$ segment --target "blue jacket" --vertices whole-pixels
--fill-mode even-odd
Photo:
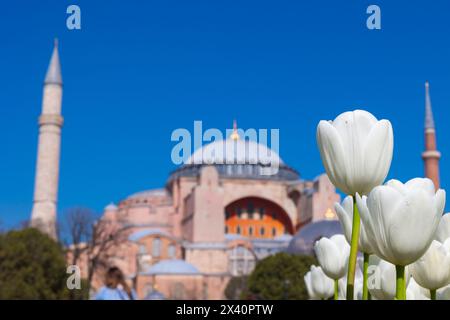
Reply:
[[[94,300],[130,300],[130,298],[126,291],[122,289],[116,288],[115,289],[104,286],[98,291],[94,298]],[[132,300],[136,300],[136,294],[133,289],[131,293],[132,297]]]

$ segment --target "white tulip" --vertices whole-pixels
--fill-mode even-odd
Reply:
[[[438,228],[436,232],[436,240],[437,240],[443,243],[444,242],[449,238],[450,238],[450,213],[447,213],[442,216]]]
[[[326,275],[332,279],[337,280],[341,278],[346,274],[347,270],[347,263],[350,251],[350,247],[343,235],[337,234],[328,239],[324,237],[319,240],[315,242],[314,248],[318,261]]]
[[[437,300],[450,300],[450,284],[438,290],[437,291]]]
[[[430,300],[430,292],[429,290],[422,287],[415,281],[413,277],[411,277],[410,280],[409,284],[407,288],[407,296],[408,300]]]
[[[412,275],[417,283],[421,286],[430,290],[436,290],[449,284],[450,280],[450,253],[446,246],[450,246],[450,238],[445,245],[438,241],[434,240],[424,255],[410,266]]]
[[[383,259],[398,266],[405,266],[414,262],[424,254],[430,245],[433,239],[445,206],[445,191],[440,189],[435,193],[433,182],[426,178],[415,178],[404,184],[397,180],[390,180],[385,185],[374,188],[365,202],[359,195],[356,196],[359,212],[374,253]]]
[[[320,121],[317,128],[317,141],[323,163],[329,178],[334,185],[348,195],[361,194],[368,194],[374,187],[383,183],[389,171],[393,152],[393,132],[391,124],[388,120],[378,121],[371,113],[361,110],[342,113],[333,121]]]
[[[305,282],[309,297],[314,300],[321,299],[327,299],[333,296],[334,292],[334,281],[330,278],[326,276],[321,267],[317,267],[313,265],[308,273],[304,277]]]
[[[395,298],[396,294],[396,269],[394,265],[386,261],[381,259],[375,255],[371,255],[369,259],[369,267],[368,288],[371,295],[373,297],[377,300],[391,300]],[[406,270],[406,282],[408,285],[410,275],[407,267]]]
[[[343,200],[342,205],[338,203],[335,203],[335,210],[339,219],[342,228],[346,239],[349,244],[351,244],[352,231],[353,211],[353,196],[348,196]],[[363,222],[360,225],[360,231],[359,244],[358,248],[361,252],[369,254],[373,254],[373,249],[371,248],[371,244],[367,236]],[[363,195],[363,201],[366,201],[366,197]]]

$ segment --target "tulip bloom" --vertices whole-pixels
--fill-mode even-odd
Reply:
[[[314,248],[317,258],[325,274],[332,279],[335,280],[335,299],[337,299],[338,289],[338,285],[337,281],[345,275],[347,270],[347,263],[350,251],[350,247],[343,235],[337,234],[328,239],[324,237],[315,242]]]
[[[409,283],[407,287],[407,296],[408,300],[430,300],[429,296],[428,295],[430,294],[428,290],[422,287],[415,281],[413,277],[411,277]]]
[[[388,173],[392,159],[393,149],[393,132],[391,124],[388,120],[378,121],[371,113],[361,110],[342,113],[333,121],[320,121],[317,128],[317,141],[322,160],[328,176],[332,183],[348,195],[367,194],[376,186],[381,184],[385,179]],[[355,205],[354,207],[350,259],[349,261],[347,291],[350,300],[353,296],[353,291],[358,245],[360,217]]]
[[[320,121],[317,130],[317,141],[323,163],[329,178],[334,185],[348,195],[362,194],[366,195],[375,187],[383,183],[388,173],[391,163],[393,152],[393,132],[391,124],[388,120],[377,120],[371,113],[361,110],[342,113],[333,121]]]
[[[369,277],[368,288],[370,292],[372,297],[377,300],[393,300],[396,296],[396,266],[386,261],[381,259],[375,255],[371,255],[369,259],[369,270],[370,274]],[[406,281],[409,282],[410,276],[409,272],[407,267],[407,272]]]
[[[339,203],[335,203],[335,210],[339,219],[342,228],[344,232],[345,237],[349,244],[351,243],[352,232],[353,210],[353,205],[354,201],[352,196],[347,196],[344,200],[341,206]],[[363,271],[363,300],[368,300],[367,277],[368,276],[367,272],[369,256],[373,253],[370,242],[368,238],[363,224],[361,222],[360,227],[360,233],[358,245],[359,249],[363,254],[364,260],[362,269]],[[366,197],[364,195],[363,199],[364,201]]]
[[[438,290],[437,293],[437,299],[440,300],[450,300],[450,284],[445,287]]]
[[[356,198],[358,208],[369,239],[375,254],[381,258],[396,265],[398,273],[397,282],[397,298],[402,300],[406,298],[404,275],[404,267],[418,260],[427,250],[433,240],[437,228],[442,215],[445,204],[445,191],[440,189],[436,193],[432,180],[425,178],[415,178],[404,184],[397,180],[390,180],[385,185],[374,188],[365,202],[358,194]]]
[[[418,260],[411,265],[411,269],[412,275],[417,283],[421,286],[430,290],[431,299],[436,300],[436,290],[450,283],[450,239],[446,239],[446,243],[443,244],[435,240],[431,244],[425,254]]]
[[[448,239],[450,238],[450,213],[445,213],[442,217],[437,230],[436,233],[436,240],[437,240],[443,243]]]
[[[321,267],[317,267],[313,265],[308,273],[304,277],[304,279],[308,293],[310,299],[327,299],[333,296],[334,288],[334,283],[332,279],[326,276]]]

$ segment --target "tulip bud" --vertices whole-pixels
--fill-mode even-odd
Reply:
[[[404,184],[396,180],[390,180],[385,185],[374,188],[370,193],[366,202],[357,194],[357,204],[366,233],[375,254],[385,260],[398,266],[406,266],[416,261],[426,252],[434,237],[445,206],[445,191],[440,189],[435,194],[434,183],[428,178],[415,178]]]
[[[435,240],[434,239],[427,251],[421,258],[411,265],[411,269],[412,275],[417,283],[423,287],[432,290],[436,290],[450,283],[450,252],[447,246],[450,247],[450,239],[447,239],[445,245]]]
[[[337,280],[344,276],[347,270],[347,263],[350,251],[350,247],[343,235],[339,234],[333,236],[329,239],[324,237],[316,242],[314,248],[318,261],[326,275],[332,279]]]
[[[348,195],[354,195],[358,193],[364,195],[368,194],[374,187],[382,184],[388,173],[391,163],[393,152],[393,132],[391,124],[387,119],[379,121],[369,112],[361,110],[342,113],[333,121],[320,121],[317,128],[317,141],[323,164],[330,180],[335,186]]]
[[[317,267],[313,265],[308,273],[304,277],[305,282],[309,297],[314,300],[319,299],[327,299],[334,295],[334,281],[330,278],[326,276],[321,267]]]

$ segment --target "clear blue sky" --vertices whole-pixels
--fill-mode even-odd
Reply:
[[[3,2],[0,11],[0,151],[0,218],[7,227],[12,227],[29,217],[32,202],[37,141],[37,119],[41,109],[42,84],[55,36],[59,37],[64,83],[63,112],[65,123],[63,130],[59,206],[60,213],[69,207],[83,205],[99,211],[111,201],[117,202],[135,191],[163,186],[173,165],[170,160],[171,132],[179,127],[192,129],[194,120],[203,120],[205,128],[229,129],[235,117],[242,128],[280,128],[280,156],[305,178],[313,178],[323,170],[315,140],[315,129],[319,119],[332,119],[342,111],[358,108],[367,109],[378,117],[390,119],[394,125],[395,151],[390,177],[404,180],[424,174],[421,156],[423,140],[424,82],[429,79],[438,135],[438,146],[442,153],[441,174],[443,188],[449,184],[450,128],[448,122],[450,114],[450,1],[375,1],[382,9],[382,31],[369,31],[365,26],[367,1],[130,1],[17,1]],[[65,25],[67,5],[76,3],[82,8],[82,30],[70,32]]]

